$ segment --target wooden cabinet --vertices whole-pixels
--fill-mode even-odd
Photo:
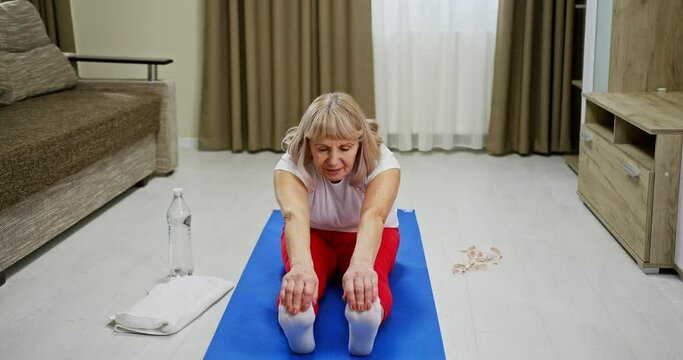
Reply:
[[[585,123],[582,127],[580,136],[579,173],[579,195],[584,202],[643,269],[673,267],[674,248],[676,239],[679,181],[683,140],[683,92],[643,92],[639,93],[585,93],[586,103]]]

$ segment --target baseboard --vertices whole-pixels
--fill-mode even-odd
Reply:
[[[198,138],[192,137],[180,137],[179,140],[179,146],[182,148],[190,148],[197,149],[198,147]]]

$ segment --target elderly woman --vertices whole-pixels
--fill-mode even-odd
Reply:
[[[315,99],[304,114],[298,126],[289,130],[283,141],[283,147],[287,151],[276,165],[274,177],[275,192],[285,220],[281,246],[286,273],[283,278],[278,300],[278,320],[294,353],[308,353],[314,350],[313,324],[318,310],[318,301],[323,295],[328,281],[337,273],[342,274],[343,299],[346,303],[345,315],[349,325],[349,352],[354,355],[367,355],[371,353],[379,326],[389,314],[392,306],[392,296],[388,281],[389,274],[393,267],[399,244],[397,211],[394,204],[400,181],[399,164],[377,133],[377,124],[367,120],[355,100],[346,93],[332,93],[322,95]]]

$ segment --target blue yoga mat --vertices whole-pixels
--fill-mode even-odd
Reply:
[[[320,307],[314,327],[316,350],[309,355],[296,355],[290,351],[285,337],[277,321],[276,301],[284,271],[280,251],[280,236],[284,224],[280,211],[275,210],[268,221],[242,274],[205,355],[205,359],[285,359],[296,358],[345,359],[354,358],[348,352],[348,324],[344,316],[345,303],[341,301],[342,290],[337,281],[329,282],[325,295],[320,301]],[[380,328],[375,343],[373,353],[366,358],[383,359],[445,359],[441,335],[415,212],[399,210],[399,216],[401,241],[395,266],[389,280],[393,295],[393,307],[390,315]]]

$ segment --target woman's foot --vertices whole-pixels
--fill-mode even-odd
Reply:
[[[383,317],[383,309],[378,297],[369,310],[361,312],[351,310],[347,304],[345,311],[346,318],[349,324],[349,339],[348,350],[352,355],[361,356],[366,356],[371,353],[374,345],[375,338]]]
[[[313,332],[313,326],[316,316],[312,305],[305,311],[294,315],[288,312],[283,305],[279,305],[278,312],[278,321],[286,336],[291,350],[296,353],[303,354],[313,352],[315,348],[315,342]]]

